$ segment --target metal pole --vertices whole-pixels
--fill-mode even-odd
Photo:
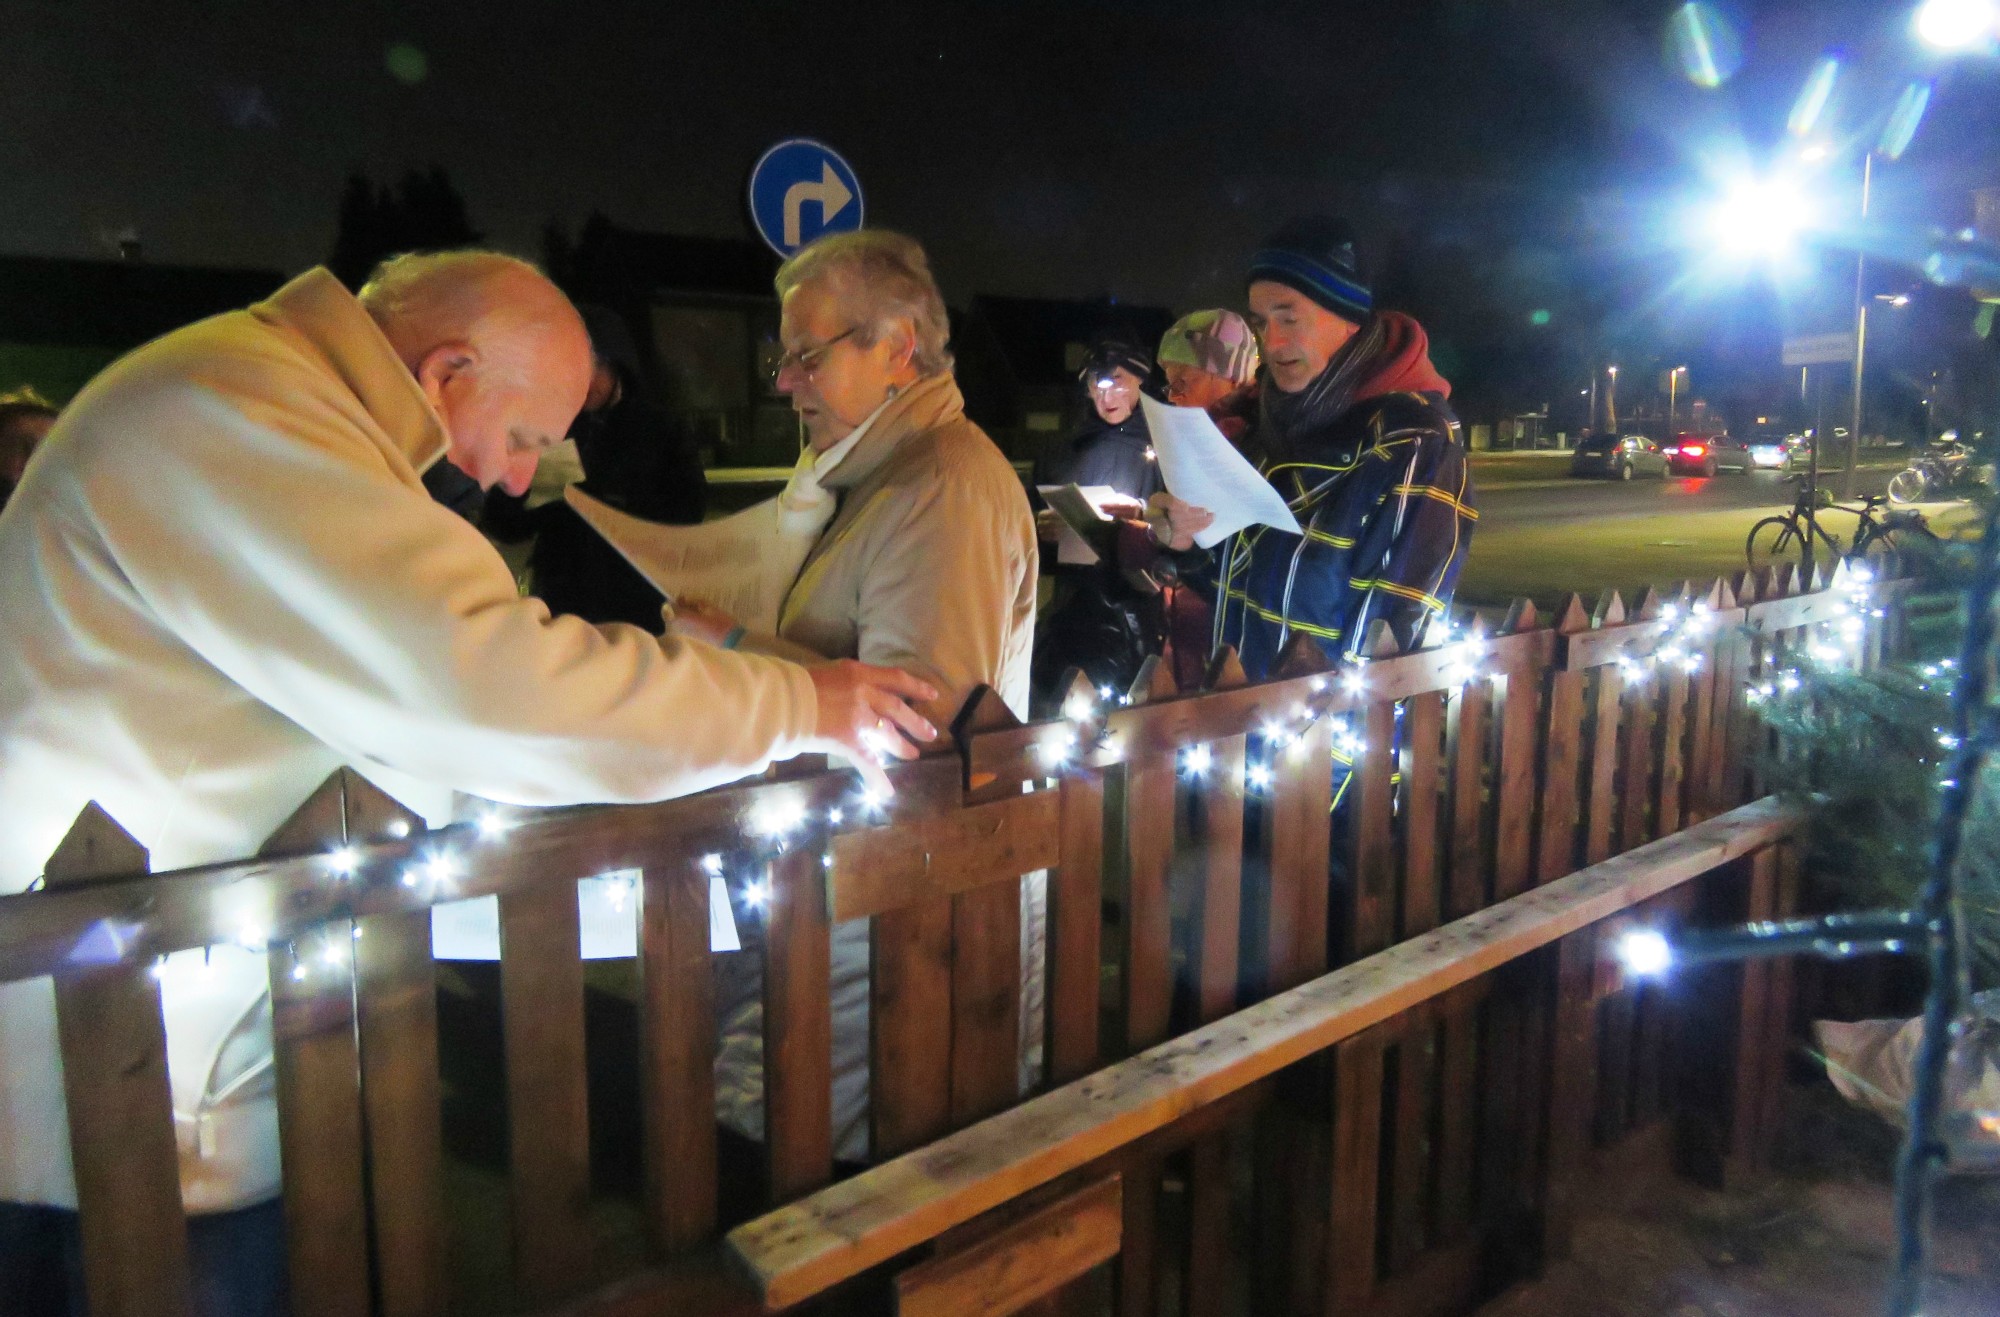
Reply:
[[[1863,376],[1864,372],[1867,304],[1864,293],[1865,269],[1865,251],[1857,239],[1856,274],[1854,300],[1855,349],[1850,427],[1847,448],[1847,465],[1842,478],[1842,498],[1853,498],[1863,413]],[[1860,216],[1864,230],[1868,217],[1872,177],[1873,151],[1864,154],[1864,174],[1862,183]]]
[[[1596,428],[1598,415],[1598,370],[1593,366],[1590,384],[1590,412],[1588,426],[1594,433]]]
[[[1814,568],[1818,534],[1817,526],[1820,446],[1825,440],[1825,385],[1823,380],[1816,392],[1817,400],[1813,437],[1808,450],[1808,468],[1805,488],[1806,516],[1807,525],[1802,562],[1805,577],[1809,582]]]
[[[1676,422],[1677,398],[1677,385],[1679,368],[1675,368],[1670,373],[1670,389],[1669,424],[1667,428],[1669,442],[1671,441]]]
[[[1606,392],[1607,404],[1607,427],[1614,435],[1618,430],[1618,423],[1616,407],[1616,394],[1617,368],[1613,366],[1608,368],[1609,382]]]

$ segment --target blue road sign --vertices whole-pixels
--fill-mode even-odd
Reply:
[[[834,150],[814,140],[801,138],[782,141],[765,152],[750,173],[749,200],[753,220],[762,238],[783,258],[824,234],[859,229],[863,221],[863,198],[853,169]]]

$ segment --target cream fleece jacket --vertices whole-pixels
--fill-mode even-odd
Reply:
[[[149,850],[156,871],[248,856],[333,769],[348,763],[435,821],[454,791],[526,805],[656,801],[733,780],[803,749],[816,720],[813,686],[801,667],[549,613],[539,601],[519,597],[504,561],[476,530],[426,497],[418,475],[445,451],[443,425],[372,319],[327,271],[313,270],[259,305],[175,331],[107,368],[66,411],[0,518],[0,894],[29,887],[81,808],[94,799]],[[172,1085],[182,1133],[184,1200],[198,1212],[264,1200],[279,1188],[275,1115],[268,1083],[256,1082],[270,1052],[263,954],[227,948],[176,957],[163,976]],[[71,1205],[75,1202],[49,981],[0,985],[0,1200]]]

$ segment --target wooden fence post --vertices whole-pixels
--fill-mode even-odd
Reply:
[[[1615,664],[1602,664],[1596,670],[1596,687],[1592,718],[1588,800],[1585,824],[1584,857],[1586,863],[1599,863],[1613,853],[1617,814],[1618,770],[1624,687],[1623,671]],[[1617,591],[1612,591],[1598,604],[1593,621],[1596,628],[1614,627],[1624,624],[1625,606]]]
[[[645,867],[640,895],[639,926],[642,1127],[646,1218],[655,1254],[673,1255],[698,1247],[712,1236],[718,1214],[718,1157],[715,1112],[715,989],[710,938],[710,876],[695,856],[683,854]]]
[[[1584,684],[1589,674],[1581,670],[1570,670],[1558,663],[1551,671],[1548,684],[1547,732],[1541,765],[1541,830],[1536,852],[1535,882],[1537,886],[1566,875],[1576,867],[1579,781],[1584,717]],[[1571,594],[1560,609],[1553,626],[1560,638],[1589,631],[1591,622],[1578,596]]]
[[[368,916],[358,921],[355,954],[360,1071],[369,1154],[371,1206],[375,1235],[379,1304],[384,1317],[411,1317],[443,1311],[448,1303],[443,1212],[443,1151],[435,968],[431,951],[431,913],[426,909]],[[370,842],[421,827],[421,820],[358,775],[345,781],[348,835]]]
[[[56,1020],[82,1241],[84,1286],[94,1317],[165,1317],[192,1312],[188,1247],[159,983],[148,966],[124,959],[118,933],[107,929],[100,939],[85,938],[73,969],[55,977]],[[45,886],[51,890],[92,879],[148,871],[148,852],[94,802],[83,810],[45,866]]]
[[[763,1047],[766,1139],[772,1200],[781,1203],[826,1185],[832,1178],[833,1138],[831,1119],[832,1026],[831,1011],[831,933],[821,858],[815,845],[790,850],[770,861],[764,972]]]
[[[1171,905],[1169,887],[1175,836],[1177,765],[1174,747],[1146,748],[1130,756],[1125,765],[1124,852],[1127,858],[1122,990],[1126,1053],[1139,1051],[1169,1037],[1173,986]],[[1118,1271],[1118,1304],[1123,1317],[1151,1317],[1158,1307],[1158,1255],[1163,1167],[1157,1159],[1125,1171],[1123,1194],[1123,1240]],[[1133,705],[1173,696],[1177,691],[1170,666],[1149,657],[1128,695]]]
[[[272,946],[269,956],[274,1048],[288,1258],[291,1276],[312,1280],[292,1285],[290,1305],[297,1317],[366,1317],[371,1305],[365,1139],[355,1009],[354,920],[337,918],[322,926],[323,949],[292,943]],[[346,805],[352,770],[344,768],[334,772],[264,844],[260,856],[309,854],[362,839],[349,837]]]
[[[585,999],[578,888],[573,876],[557,872],[499,897],[501,999],[507,1093],[511,1218],[516,1279],[528,1300],[547,1303],[588,1283],[593,1273],[594,1244],[590,1220],[590,1135],[585,1042]]]

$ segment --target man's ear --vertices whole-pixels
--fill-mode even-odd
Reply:
[[[478,364],[479,356],[477,348],[465,341],[450,341],[432,348],[419,359],[415,372],[416,379],[433,407],[441,407],[444,393],[448,385]]]

